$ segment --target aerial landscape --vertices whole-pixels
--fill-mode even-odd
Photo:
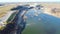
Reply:
[[[20,2],[16,3],[12,2],[13,3],[0,3],[0,34],[60,34],[60,3],[56,2],[50,2],[52,3],[46,2]]]

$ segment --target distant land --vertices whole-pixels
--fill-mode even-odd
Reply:
[[[7,12],[7,10],[10,10],[12,8],[19,5],[33,5],[34,7],[35,5],[42,5],[42,6],[45,6],[43,7],[44,13],[50,14],[48,14],[56,17],[60,17],[60,10],[59,10],[60,9],[60,3],[59,2],[51,2],[50,4],[49,2],[18,2],[18,3],[17,2],[11,2],[11,3],[0,3],[0,4],[4,5],[3,7],[0,7],[0,15],[2,15],[4,12]],[[53,13],[54,11],[52,11],[52,9],[56,8],[56,11],[55,11],[56,13]],[[10,6],[11,8],[9,8]],[[6,6],[5,5],[6,5]],[[7,9],[7,10],[6,9]],[[5,10],[6,10],[6,11]],[[3,13],[2,12],[3,12]]]

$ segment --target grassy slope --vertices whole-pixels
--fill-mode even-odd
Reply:
[[[11,11],[9,10],[15,6],[16,5],[10,5],[6,6],[0,7],[0,18],[4,16],[8,11]],[[0,30],[3,30],[5,27],[0,26]],[[7,24],[7,22],[4,22],[4,24]],[[13,16],[12,15],[12,17],[13,17]],[[10,19],[10,18],[9,17],[9,19]]]
[[[6,6],[0,7],[0,18],[5,15],[8,11],[11,11],[9,10],[15,6],[16,5],[10,5]]]

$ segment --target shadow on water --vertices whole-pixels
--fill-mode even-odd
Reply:
[[[26,25],[26,20],[25,22],[23,18],[24,16],[23,14],[21,17],[21,13],[25,12],[24,11],[25,9],[27,13],[27,10],[32,9],[34,7],[27,8],[29,7],[21,6],[16,7],[18,8],[14,8],[10,10],[18,10],[20,11],[16,14],[16,18],[14,19],[16,24],[17,30],[16,29],[17,33],[17,34],[21,34],[23,30],[24,30]]]

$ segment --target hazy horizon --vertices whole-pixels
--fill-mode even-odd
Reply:
[[[60,0],[0,0],[0,2],[4,3],[7,2],[60,2]]]

